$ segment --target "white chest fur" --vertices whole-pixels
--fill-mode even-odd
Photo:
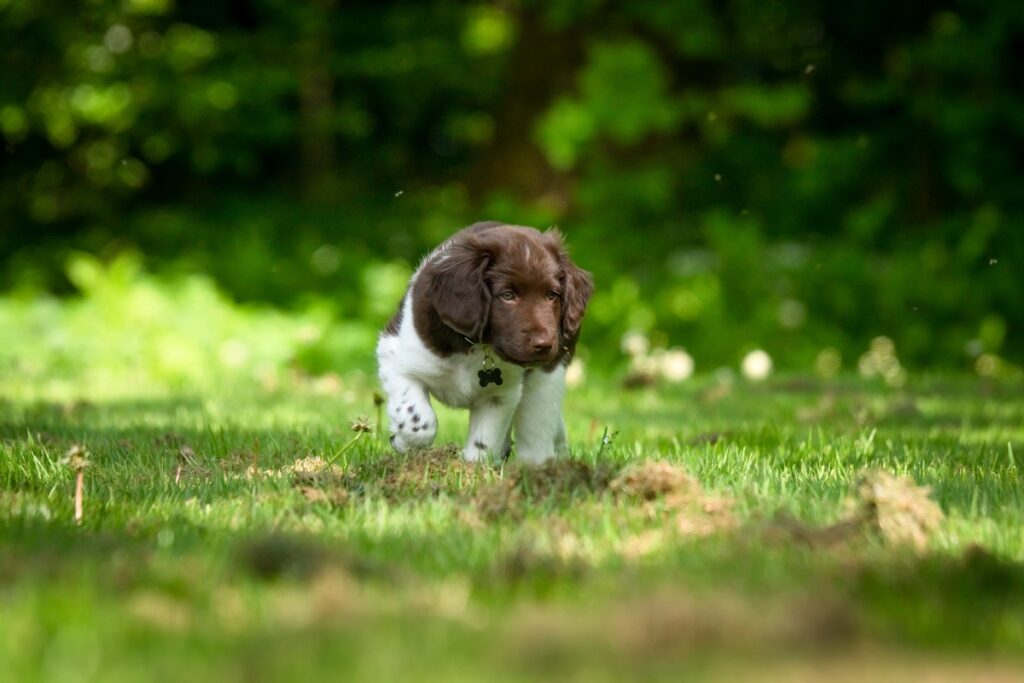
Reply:
[[[446,357],[441,357],[426,347],[414,328],[411,297],[406,297],[401,324],[397,335],[381,337],[378,346],[378,356],[382,381],[387,392],[388,376],[395,374],[404,376],[419,382],[436,398],[447,405],[459,408],[470,407],[482,399],[515,393],[522,381],[524,368],[503,361],[495,356],[486,345],[476,345],[467,353],[459,353]],[[501,371],[502,385],[490,383],[485,387],[480,385],[479,371],[485,367],[485,354],[489,356],[488,367],[492,364]]]
[[[484,399],[515,393],[522,380],[524,368],[506,363],[496,358],[484,345],[476,345],[466,354],[458,354],[439,360],[436,365],[418,374],[417,378],[423,383],[431,394],[447,405],[461,408],[470,407]],[[499,369],[502,384],[490,383],[482,387],[479,373],[485,366]],[[488,357],[485,363],[485,353]]]

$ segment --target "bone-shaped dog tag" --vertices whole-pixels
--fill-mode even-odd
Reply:
[[[501,386],[503,381],[500,368],[492,368],[488,369],[482,369],[478,371],[479,382],[481,387],[485,387],[492,383]]]

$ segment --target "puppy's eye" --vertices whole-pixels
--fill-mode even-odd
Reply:
[[[556,300],[560,298],[560,293],[556,291],[552,290],[547,292],[547,299],[552,301]]]
[[[513,301],[516,297],[515,291],[509,290],[503,290],[499,295],[500,298],[506,301]]]

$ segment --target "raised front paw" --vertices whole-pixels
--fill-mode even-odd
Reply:
[[[397,452],[404,453],[414,449],[429,447],[435,440],[437,429],[437,422],[433,411],[428,407],[419,406],[414,403],[398,405],[393,412],[389,410],[390,430],[390,442]]]

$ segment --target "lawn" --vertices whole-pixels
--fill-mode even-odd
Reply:
[[[465,414],[442,410],[439,448],[401,458],[393,455],[375,429],[374,385],[363,373],[323,379],[292,378],[271,387],[245,381],[201,389],[119,393],[72,382],[55,391],[12,377],[0,392],[0,681],[269,680],[661,680],[698,679],[837,680],[1015,680],[1024,675],[1024,505],[1019,460],[1024,452],[1024,386],[968,377],[915,377],[901,390],[852,376],[829,381],[792,376],[752,384],[707,376],[679,384],[625,389],[618,379],[588,378],[566,401],[573,458],[539,470],[463,464],[450,446],[465,430]],[[82,520],[75,524],[75,476],[65,455],[76,444],[84,447]],[[358,417],[371,431],[352,431]]]

